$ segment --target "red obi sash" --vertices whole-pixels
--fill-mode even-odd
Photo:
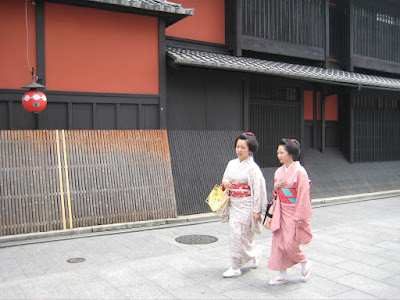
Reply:
[[[291,204],[295,204],[297,199],[297,192],[295,188],[279,188],[278,192],[279,198],[282,203]]]
[[[246,184],[233,184],[233,190],[231,190],[229,191],[229,195],[232,197],[247,197],[251,196],[250,186]]]

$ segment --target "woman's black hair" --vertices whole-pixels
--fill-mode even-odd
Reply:
[[[240,138],[240,140],[245,140],[250,151],[253,153],[257,151],[259,147],[259,144],[254,134],[250,132],[246,132],[241,134],[236,138],[234,146],[236,149],[237,142]]]
[[[286,151],[293,157],[293,160],[297,160],[299,158],[300,152],[300,143],[295,139],[286,139],[284,138],[280,140],[280,144],[278,145],[282,145],[284,146]]]

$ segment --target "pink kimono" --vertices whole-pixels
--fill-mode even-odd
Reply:
[[[288,185],[284,188],[294,188],[297,192],[297,196],[294,203],[283,203],[280,198],[276,190],[273,191],[273,197],[277,196],[275,205],[276,205],[271,224],[271,231],[273,234],[270,258],[269,259],[268,268],[278,271],[283,271],[298,263],[303,263],[307,261],[306,257],[300,248],[300,244],[308,244],[312,238],[312,234],[309,219],[312,218],[312,212],[310,198],[310,188],[309,179],[306,171],[297,160],[286,170],[285,165],[281,166],[275,173],[274,180],[275,183],[280,180],[286,180]],[[303,225],[300,229],[295,225],[298,220],[304,220]]]

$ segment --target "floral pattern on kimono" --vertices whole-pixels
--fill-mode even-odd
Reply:
[[[273,193],[273,197],[277,197],[275,204],[276,205],[271,224],[271,231],[273,234],[270,259],[269,258],[268,268],[278,271],[282,271],[287,269],[298,263],[302,263],[307,261],[306,257],[300,248],[300,244],[308,244],[312,238],[312,234],[309,219],[312,218],[312,211],[310,197],[310,190],[309,179],[306,171],[298,161],[292,164],[287,171],[284,164],[275,172],[274,181],[275,183],[280,180],[286,180],[287,184],[286,188],[294,188],[297,192],[297,196],[296,203],[290,204],[281,202],[278,195],[274,189]],[[303,220],[303,225],[301,228],[297,227],[296,221]]]
[[[228,206],[223,215],[222,222],[228,222],[229,228],[231,256],[232,260],[232,267],[239,268],[249,261],[257,256],[257,254],[254,249],[254,235],[261,233],[261,225],[259,222],[255,223],[253,219],[253,213],[260,213],[265,206],[267,201],[265,180],[259,167],[254,161],[252,156],[240,163],[239,157],[229,162],[224,174],[223,179],[231,180],[234,184],[246,184],[250,186],[251,197],[231,197]]]

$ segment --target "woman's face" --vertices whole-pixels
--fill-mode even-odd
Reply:
[[[284,164],[292,161],[292,155],[289,154],[286,150],[284,145],[280,145],[277,150],[277,156],[281,164]]]
[[[250,154],[251,151],[250,151],[246,141],[244,140],[238,139],[236,145],[236,153],[240,161],[242,161],[248,158]]]

